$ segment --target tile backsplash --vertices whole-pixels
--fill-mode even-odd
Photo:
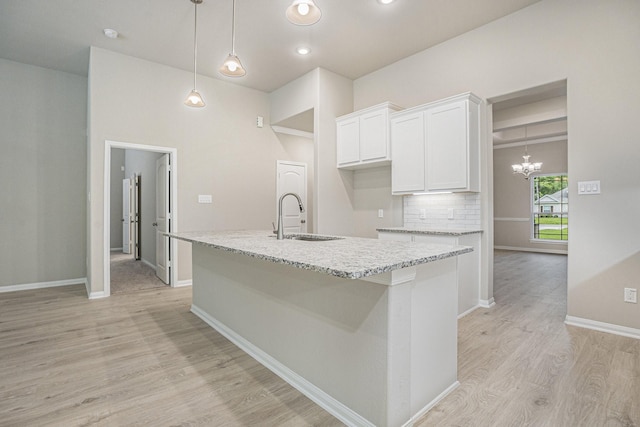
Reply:
[[[448,194],[418,195],[405,196],[403,202],[403,207],[404,227],[411,227],[449,229],[479,229],[481,226],[480,193],[452,193]],[[453,209],[453,219],[449,219],[450,209]],[[424,210],[424,218],[421,219],[421,210]]]

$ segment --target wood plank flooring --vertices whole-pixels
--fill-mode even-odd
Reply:
[[[100,300],[87,300],[83,285],[0,294],[0,426],[118,426],[141,425],[164,426],[337,426],[341,423],[255,361],[189,312],[191,288],[144,290]],[[496,255],[495,284],[496,308],[479,309],[459,321],[459,379],[462,385],[415,424],[421,426],[571,426],[640,427],[640,341],[564,325],[566,294],[566,258],[562,256],[497,251]]]
[[[563,323],[566,313],[566,256],[558,255],[495,251],[494,290],[496,306],[490,309],[479,309],[459,320],[459,380],[462,385],[418,421],[417,426],[510,426],[589,427],[640,426],[640,340],[568,326]]]
[[[83,285],[0,294],[0,426],[122,426],[139,425],[162,426],[196,425],[218,426],[337,426],[340,422],[251,358],[189,312],[191,297],[191,288],[144,290],[100,300],[87,300]]]

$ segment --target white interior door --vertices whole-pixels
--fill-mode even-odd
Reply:
[[[298,194],[302,200],[305,212],[301,213],[296,199],[290,195],[283,200],[283,229],[284,233],[303,233],[307,232],[307,213],[308,209],[307,202],[307,175],[306,170],[308,166],[304,163],[277,161],[277,186],[276,209],[276,217],[277,219],[278,202],[281,195],[290,192]]]
[[[165,283],[169,284],[170,276],[169,238],[162,234],[171,230],[171,218],[169,210],[169,202],[170,174],[169,155],[165,154],[156,161],[156,260],[156,275]]]
[[[131,208],[131,182],[129,178],[123,179],[122,190],[123,203],[122,204],[123,208],[122,219],[122,252],[129,255],[132,251],[131,225],[132,223]]]

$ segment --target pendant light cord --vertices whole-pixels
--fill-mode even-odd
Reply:
[[[235,0],[233,0],[232,3],[232,50],[231,54],[235,56]]]
[[[196,90],[196,86],[197,64],[197,9],[198,3],[194,3],[195,10],[194,15],[194,90]]]

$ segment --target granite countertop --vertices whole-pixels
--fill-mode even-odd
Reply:
[[[460,246],[436,244],[401,242],[364,238],[340,237],[336,240],[310,241],[293,240],[293,236],[307,236],[307,234],[286,235],[284,240],[278,240],[270,230],[256,231],[243,230],[239,231],[166,233],[169,237],[273,262],[292,266],[302,269],[319,272],[347,279],[358,279],[399,269],[426,263],[470,252],[472,248],[468,246]]]
[[[484,231],[480,229],[439,229],[429,228],[407,227],[391,227],[387,228],[378,228],[377,231],[380,232],[391,232],[400,233],[419,234],[438,235],[457,236],[480,233]]]

